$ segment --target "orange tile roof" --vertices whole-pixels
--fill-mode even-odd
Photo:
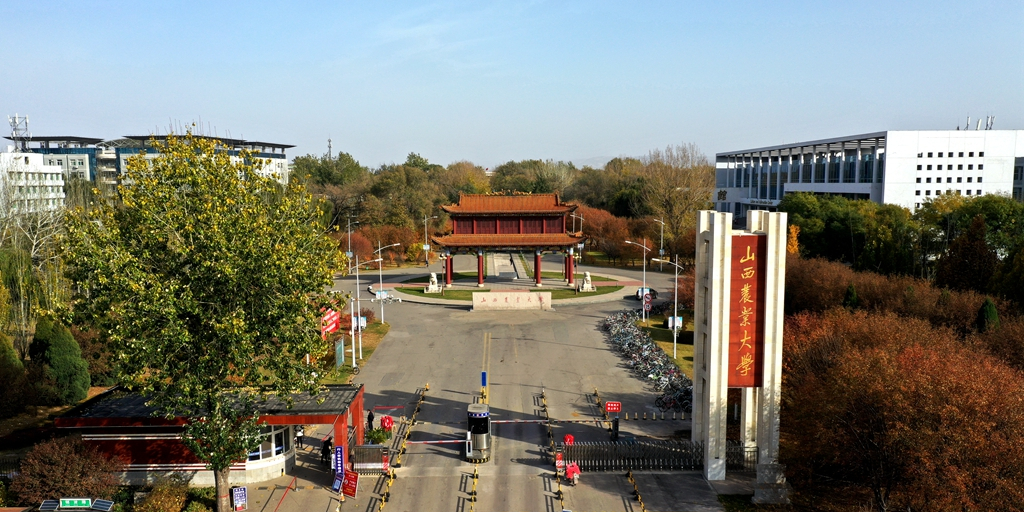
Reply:
[[[565,247],[583,242],[586,237],[578,237],[563,233],[549,233],[547,234],[452,234],[439,237],[431,237],[433,242],[444,247],[539,247],[558,246]]]
[[[474,213],[550,213],[565,214],[573,211],[578,207],[575,205],[568,205],[560,202],[557,194],[501,195],[473,194],[461,194],[459,203],[454,205],[446,205],[441,207],[444,211],[455,214]]]

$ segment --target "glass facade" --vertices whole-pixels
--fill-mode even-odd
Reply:
[[[248,459],[250,461],[255,461],[272,457],[284,454],[291,450],[292,440],[294,436],[292,432],[292,426],[266,426],[262,427],[261,432],[263,439],[258,449],[250,453]]]

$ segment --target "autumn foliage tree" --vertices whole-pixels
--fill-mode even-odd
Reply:
[[[998,260],[995,252],[989,245],[986,239],[987,229],[984,218],[979,214],[972,221],[969,228],[952,242],[946,252],[941,256],[936,265],[935,284],[940,287],[946,287],[956,290],[974,290],[983,293],[987,290],[990,279],[995,271]]]
[[[1002,362],[963,345],[952,330],[933,327],[925,321],[886,314],[853,313],[840,309],[822,315],[803,313],[787,321],[782,447],[791,478],[798,487],[824,486],[840,493],[852,488],[852,501],[875,510],[1012,510],[1024,508],[1024,448],[1019,441],[1024,435],[1024,386],[1019,373]]]
[[[44,500],[80,496],[98,498],[110,498],[119,484],[118,472],[123,471],[123,465],[119,459],[109,459],[93,448],[86,445],[77,437],[69,437],[50,440],[37,445],[22,458],[19,475],[12,481],[11,490],[22,504],[36,506]]]

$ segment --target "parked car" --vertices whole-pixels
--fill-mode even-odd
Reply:
[[[646,293],[650,293],[652,297],[652,300],[657,299],[658,297],[657,291],[653,289],[648,287],[649,288],[638,287],[638,288],[635,294],[635,300],[642,300],[646,289]]]

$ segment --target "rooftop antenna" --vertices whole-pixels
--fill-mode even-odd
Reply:
[[[328,138],[328,160],[332,159],[332,142],[331,138]]]
[[[969,130],[969,129],[971,122],[971,117],[969,116],[968,115],[967,120],[964,130]]]
[[[979,130],[980,130],[982,122],[982,121],[979,117],[976,127],[976,131]]]
[[[31,134],[28,130],[28,126],[29,120],[27,116],[21,117],[16,113],[12,119],[9,115],[8,117],[9,123],[11,127],[12,131],[11,139],[14,141],[16,149],[20,147],[20,151],[27,151],[28,143],[31,139]]]
[[[995,116],[993,115],[991,116],[990,116],[987,123],[986,130],[992,130],[994,125]]]

